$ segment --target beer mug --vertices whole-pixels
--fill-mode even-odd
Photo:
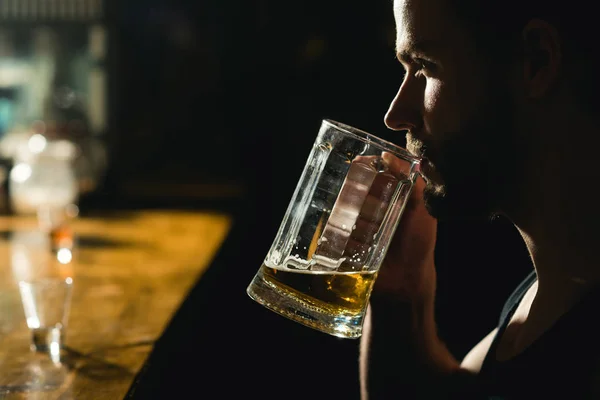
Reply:
[[[419,171],[420,159],[397,146],[365,132],[332,120],[324,120],[276,237],[261,266],[246,291],[251,298],[274,312],[312,328],[338,337],[357,338],[361,336],[363,323],[372,288]]]

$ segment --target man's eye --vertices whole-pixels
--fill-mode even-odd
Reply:
[[[418,66],[419,70],[417,73],[427,76],[433,74],[435,74],[437,70],[437,66],[433,63],[423,59],[417,58],[414,60],[416,65]]]

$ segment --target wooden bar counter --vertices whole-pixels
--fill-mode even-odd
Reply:
[[[122,399],[163,331],[191,288],[209,265],[226,237],[231,225],[230,216],[216,212],[147,210],[106,213],[74,220],[73,225],[77,240],[70,265],[73,282],[71,308],[66,334],[64,355],[60,364],[53,363],[48,355],[30,350],[30,333],[27,327],[18,287],[15,266],[20,257],[14,250],[14,236],[26,232],[35,232],[37,224],[35,219],[23,217],[0,217],[0,399],[74,399],[81,400]]]

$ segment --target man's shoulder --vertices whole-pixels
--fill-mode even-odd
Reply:
[[[498,332],[498,328],[495,328],[470,350],[467,354],[463,359],[461,363],[461,368],[462,368],[473,373],[479,373],[486,357],[493,342]]]

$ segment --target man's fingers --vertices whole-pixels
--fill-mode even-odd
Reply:
[[[411,162],[399,158],[392,154],[393,153],[385,152],[382,155],[382,159],[389,170],[397,179],[402,180],[406,180],[409,174],[411,167]]]
[[[382,157],[372,156],[357,156],[352,163],[359,163],[371,166],[379,171],[373,181],[363,204],[344,250],[344,255],[353,257],[352,262],[359,262],[356,258],[368,253],[381,224],[400,181],[406,181],[411,167],[411,163],[386,152]],[[416,192],[423,192],[421,188]]]

